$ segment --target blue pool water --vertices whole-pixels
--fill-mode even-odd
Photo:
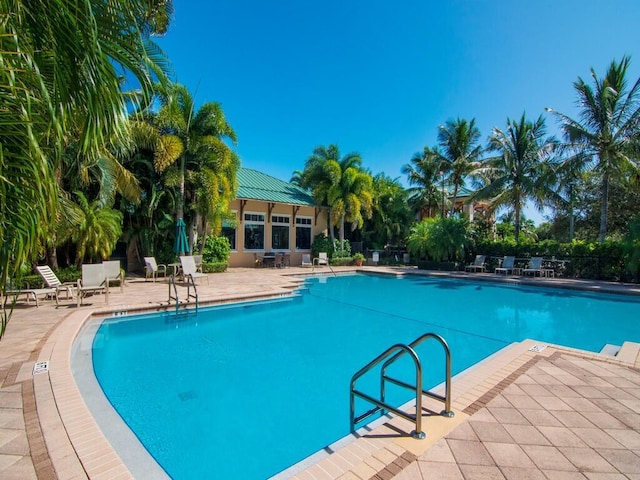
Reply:
[[[634,298],[587,294],[566,290],[536,289],[510,285],[420,277],[407,278],[355,275],[309,280],[308,290],[296,299],[203,309],[196,315],[157,314],[104,320],[94,339],[92,353],[95,375],[108,400],[166,472],[175,479],[221,478],[268,478],[349,433],[349,382],[353,373],[394,343],[408,343],[425,332],[436,332],[446,339],[452,351],[453,374],[458,373],[509,344],[529,338],[598,352],[606,343],[621,345],[624,340],[640,342],[640,301]],[[440,347],[427,343],[417,349],[425,368],[425,387],[443,382],[444,364]],[[361,389],[375,391],[378,380],[374,375],[363,379]],[[392,400],[400,403],[410,398],[409,392],[392,390]]]

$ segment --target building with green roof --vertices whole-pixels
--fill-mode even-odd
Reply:
[[[311,244],[316,235],[327,232],[327,208],[316,205],[311,194],[302,188],[253,169],[240,168],[237,175],[238,185],[238,193],[236,199],[230,203],[230,210],[235,213],[236,218],[235,222],[226,222],[223,227],[223,234],[230,240],[232,251],[229,262],[231,267],[252,266],[263,263],[270,264],[301,265],[303,255],[311,253]]]

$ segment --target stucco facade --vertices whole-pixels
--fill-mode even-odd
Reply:
[[[299,266],[302,262],[302,255],[311,253],[311,245],[316,235],[327,232],[327,220],[328,208],[315,206],[313,200],[309,194],[295,186],[254,170],[242,169],[238,176],[239,186],[237,198],[230,203],[230,209],[235,215],[235,222],[226,222],[222,232],[230,241],[232,250],[229,262],[229,267],[250,267],[256,265],[256,259],[260,259],[267,252],[283,253],[288,254],[291,266]]]

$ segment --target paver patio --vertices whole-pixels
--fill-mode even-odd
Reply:
[[[315,456],[295,470],[287,471],[287,476],[302,479],[385,479],[389,478],[422,479],[640,479],[640,349],[637,344],[627,344],[616,358],[552,346],[538,353],[529,350],[536,342],[526,341],[507,349],[455,379],[453,386],[455,419],[429,415],[424,419],[427,440],[415,440],[398,432],[410,432],[411,424],[399,418],[388,419],[355,440]],[[75,308],[75,302],[62,300],[60,309],[45,300],[40,307],[18,305],[0,344],[0,479],[132,478],[91,417],[76,389],[69,367],[69,350],[76,332],[92,311],[113,312],[132,311],[137,308],[152,310],[167,304],[168,284],[129,280],[123,294],[114,288],[108,308],[101,296],[93,297],[85,307]],[[201,303],[289,294],[299,281],[294,274],[311,274],[311,269],[289,268],[285,269],[233,269],[223,274],[210,274],[210,285],[198,285]],[[537,279],[530,282],[601,291],[640,294],[639,287],[558,279]],[[35,361],[50,360],[50,372],[33,376]],[[474,279],[493,280],[493,275],[473,274]],[[404,269],[384,269],[391,273],[419,273]],[[427,400],[425,409],[439,410]]]

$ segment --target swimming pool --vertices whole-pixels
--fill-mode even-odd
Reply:
[[[274,474],[349,433],[349,379],[354,372],[393,343],[407,343],[423,333],[435,332],[445,337],[451,347],[454,375],[514,341],[528,338],[595,351],[607,343],[620,345],[625,340],[640,341],[640,327],[627,320],[638,318],[640,302],[634,298],[584,294],[567,290],[532,289],[511,285],[426,278],[402,278],[358,275],[312,279],[301,296],[291,300],[208,309],[196,315],[150,315],[105,320],[93,340],[92,359],[96,377],[112,405],[159,463],[174,478],[224,478],[264,478]],[[425,386],[442,382],[442,351],[418,350],[426,368]],[[406,392],[395,392],[395,402],[408,398]]]

